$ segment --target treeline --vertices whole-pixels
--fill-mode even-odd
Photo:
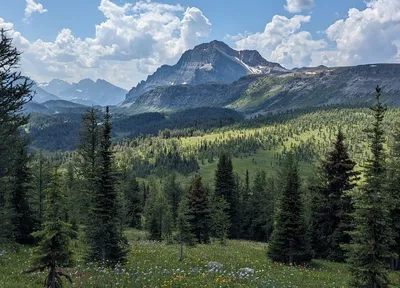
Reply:
[[[176,112],[168,115],[156,112],[152,113],[146,113],[130,116],[117,115],[113,121],[113,140],[140,138],[159,135],[164,138],[179,137],[187,137],[195,135],[203,135],[208,131],[230,125],[243,120],[243,116],[239,113],[231,109],[202,107]],[[28,134],[33,140],[31,146],[38,150],[42,149],[53,152],[58,151],[72,151],[76,149],[78,144],[78,140],[79,126],[82,113],[77,113],[71,111],[71,113],[62,113],[51,115],[33,113],[30,118],[29,123],[26,125]]]

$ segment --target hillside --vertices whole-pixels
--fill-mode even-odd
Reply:
[[[279,75],[252,75],[243,77],[231,84],[208,83],[199,85],[179,85],[158,87],[138,97],[134,103],[120,106],[121,111],[125,111],[136,114],[145,111],[172,111],[196,107],[208,106],[213,107],[225,107],[237,110],[249,115],[282,112],[289,110],[330,105],[359,105],[363,106],[370,105],[374,100],[370,93],[378,85],[382,86],[384,90],[382,101],[389,106],[400,107],[400,84],[398,80],[400,73],[400,64],[378,64],[376,65],[364,65],[349,67],[328,68],[324,67],[311,68],[298,72],[287,73]]]

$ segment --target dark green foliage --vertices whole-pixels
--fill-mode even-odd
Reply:
[[[45,287],[62,287],[61,276],[65,276],[71,281],[70,277],[62,272],[61,267],[69,267],[73,265],[72,252],[70,245],[70,239],[72,234],[71,225],[64,221],[64,215],[66,208],[66,197],[63,191],[63,186],[61,182],[61,174],[55,169],[52,177],[51,182],[46,190],[45,207],[45,221],[42,226],[43,229],[32,234],[39,239],[38,245],[35,249],[35,256],[33,264],[33,268],[30,272],[41,270],[48,269],[48,275],[45,282]]]
[[[388,166],[388,175],[387,188],[390,194],[389,197],[391,203],[390,212],[393,230],[395,238],[395,242],[392,248],[392,251],[397,254],[397,257],[392,259],[391,264],[392,269],[396,270],[400,269],[400,206],[400,123],[397,123],[392,135],[391,152],[391,159]]]
[[[183,192],[180,186],[179,185],[176,181],[176,174],[172,173],[165,181],[164,186],[164,194],[172,210],[172,216],[174,228],[176,225],[177,220],[179,204],[181,200]]]
[[[34,213],[38,223],[41,226],[44,220],[44,207],[45,191],[50,182],[51,178],[51,171],[50,165],[48,161],[44,156],[42,151],[41,150],[37,156],[34,159],[32,170],[33,186],[33,201],[32,201]]]
[[[142,217],[144,204],[143,197],[140,187],[135,175],[131,175],[125,180],[126,184],[124,188],[125,201],[126,205],[125,209],[126,211],[126,221],[129,227],[140,229],[142,226],[141,219]]]
[[[31,183],[32,179],[31,171],[28,166],[29,157],[27,153],[27,149],[25,141],[16,144],[18,147],[18,151],[11,174],[11,186],[9,205],[11,213],[11,222],[13,229],[13,234],[15,241],[21,244],[31,244],[33,240],[31,234],[35,228],[34,214],[30,205],[29,197],[32,191]]]
[[[177,230],[179,234],[179,240],[181,243],[185,243],[192,246],[195,245],[195,238],[192,232],[191,226],[192,218],[189,209],[188,197],[183,197],[180,202],[179,205],[178,209],[177,226]]]
[[[259,171],[254,178],[254,183],[251,192],[252,192],[248,199],[247,210],[244,217],[247,219],[248,227],[246,234],[249,239],[268,242],[272,234],[274,223],[275,188],[273,179],[267,179],[265,171]]]
[[[219,158],[217,169],[215,173],[215,195],[218,197],[223,197],[227,202],[229,206],[228,210],[228,214],[231,222],[229,233],[229,237],[234,238],[238,238],[240,233],[240,227],[239,210],[239,197],[238,192],[239,192],[236,188],[235,178],[233,172],[232,160],[226,153],[222,153]]]
[[[344,262],[345,258],[345,252],[341,245],[350,243],[350,236],[347,232],[351,230],[351,219],[350,215],[353,211],[353,206],[349,192],[355,185],[355,181],[359,180],[359,172],[354,171],[355,162],[350,159],[347,149],[344,143],[344,137],[343,132],[339,131],[332,151],[327,154],[326,160],[322,162],[321,169],[321,186],[312,188],[313,193],[312,224],[312,237],[313,249],[317,257],[323,258],[327,258],[332,261]]]
[[[100,154],[100,164],[98,178],[98,182],[96,186],[95,194],[93,198],[91,218],[88,225],[87,234],[89,242],[87,257],[89,261],[103,261],[107,265],[115,266],[118,263],[124,263],[126,251],[123,246],[125,238],[123,238],[118,215],[118,196],[115,188],[116,182],[116,178],[113,172],[112,164],[113,158],[113,153],[111,150],[111,117],[107,106],[104,122],[103,135],[102,135],[99,154]]]
[[[0,177],[2,177],[7,173],[14,158],[14,152],[19,153],[13,149],[14,142],[18,137],[20,127],[28,122],[28,117],[21,113],[24,105],[32,99],[31,88],[33,84],[29,79],[23,76],[18,72],[20,57],[20,53],[16,48],[12,46],[12,38],[7,36],[8,31],[0,28],[0,140]]]
[[[355,211],[353,215],[355,223],[355,230],[351,232],[352,239],[351,243],[348,247],[349,251],[349,255],[350,271],[352,275],[352,280],[350,284],[353,287],[366,287],[383,288],[388,287],[388,279],[389,259],[392,255],[390,249],[394,243],[390,224],[391,222],[390,215],[389,194],[385,186],[385,176],[386,172],[384,144],[384,132],[382,123],[386,110],[380,102],[381,88],[376,87],[376,103],[375,107],[371,108],[374,113],[374,121],[371,129],[366,130],[368,136],[372,157],[367,163],[364,171],[365,179],[365,183],[358,192],[354,194],[355,202]]]
[[[311,261],[311,255],[307,230],[303,213],[303,206],[300,191],[300,182],[297,165],[292,154],[290,152],[287,157],[283,174],[285,183],[279,200],[276,209],[276,219],[274,229],[268,249],[268,255],[271,260],[291,264],[301,264]]]
[[[187,219],[189,219],[190,226],[191,232],[195,238],[198,243],[209,243],[211,234],[211,213],[209,200],[207,190],[203,187],[200,176],[196,176],[189,190],[187,197],[188,204]]]
[[[156,240],[158,241],[165,240],[169,241],[171,238],[173,226],[173,222],[172,218],[171,207],[163,193],[157,190],[155,190],[153,195],[149,198],[147,211],[146,216],[146,224],[151,240]]]
[[[229,205],[227,201],[222,197],[214,195],[211,201],[211,208],[212,228],[213,236],[219,240],[222,245],[225,245],[228,235],[231,223],[229,216]]]

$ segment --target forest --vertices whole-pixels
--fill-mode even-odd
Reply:
[[[24,105],[33,100],[32,82],[18,71],[20,55],[10,39],[2,29],[0,36],[0,287],[366,287],[370,288],[400,287],[400,121],[400,109],[386,107],[380,100],[385,90],[378,86],[370,95],[376,103],[371,107],[317,107],[274,115],[261,115],[248,120],[233,110],[217,108],[198,108],[169,114],[151,113],[126,117],[114,114],[108,106],[103,111],[91,107],[82,115],[28,115],[23,113]]]

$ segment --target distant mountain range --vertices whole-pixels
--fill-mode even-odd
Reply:
[[[198,107],[222,107],[234,109],[249,115],[273,112],[281,112],[291,109],[332,105],[368,105],[374,101],[374,89],[377,85],[384,86],[383,99],[387,105],[400,106],[400,64],[374,64],[349,67],[328,67],[324,66],[296,68],[289,70],[276,63],[267,62],[257,51],[238,51],[234,50],[222,42],[214,41],[200,45],[184,53],[176,65],[172,66],[162,66],[145,81],[141,82],[128,93],[125,101],[117,107],[121,113],[134,114],[156,111],[175,111]]]
[[[34,85],[33,89],[36,93],[33,100],[38,103],[42,103],[51,100],[65,100],[88,106],[97,105],[103,106],[110,105],[116,105],[122,102],[125,98],[127,91],[104,80],[99,79],[95,82],[90,79],[84,79],[76,83],[71,84],[65,81],[59,79],[55,79],[47,83],[42,83]]]
[[[220,41],[214,41],[199,45],[183,54],[174,66],[163,65],[154,73],[128,92],[103,80],[94,81],[87,79],[71,84],[61,80],[53,80],[49,83],[35,85],[36,96],[34,100],[45,105],[31,105],[28,110],[40,112],[53,113],[71,110],[70,104],[59,100],[67,100],[83,106],[102,105],[117,105],[113,111],[122,114],[138,114],[146,112],[166,111],[170,112],[200,107],[209,107],[230,108],[250,116],[260,114],[282,112],[291,109],[332,105],[370,105],[374,99],[374,88],[378,85],[383,87],[383,101],[390,106],[400,106],[400,64],[373,64],[350,67],[305,67],[289,70],[276,63],[268,62],[256,51],[249,50],[237,51]],[[53,103],[59,103],[56,108]]]

